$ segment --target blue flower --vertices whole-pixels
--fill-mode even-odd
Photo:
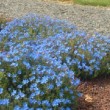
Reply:
[[[14,90],[11,92],[11,96],[15,96],[17,92],[18,91]]]
[[[49,78],[47,77],[49,76],[44,76],[43,78],[42,76],[41,84],[43,84],[47,83]]]
[[[31,81],[35,80],[35,76],[33,76],[28,79]]]
[[[9,66],[17,67],[18,65],[18,63],[13,63]]]
[[[28,79],[24,79],[22,82],[23,86],[24,85],[29,83],[29,80]]]
[[[44,100],[43,99],[42,104],[45,105],[49,107],[50,105],[49,101],[48,100]]]
[[[16,87],[18,88],[19,88],[19,89],[23,87],[24,86],[20,84]]]
[[[24,61],[23,62],[24,66],[25,65],[27,69],[30,69],[31,67],[29,63],[30,62]]]
[[[8,105],[9,103],[9,99],[0,99],[0,105]]]
[[[25,97],[25,94],[23,92],[19,91],[18,94],[21,98]]]
[[[55,87],[54,86],[53,84],[50,84],[47,88],[51,90]]]
[[[54,99],[53,103],[52,101],[52,106],[54,107],[58,106],[61,102],[60,99]]]
[[[11,73],[7,73],[7,76],[10,77],[12,76]]]
[[[3,88],[0,88],[0,94],[4,93],[3,92]]]
[[[17,104],[14,108],[14,110],[21,110],[21,109]]]
[[[22,73],[21,70],[17,70],[19,71],[16,73],[20,75]]]

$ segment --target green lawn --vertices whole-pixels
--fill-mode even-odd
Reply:
[[[110,0],[73,0],[75,3],[80,4],[87,5],[100,6],[110,6]]]
[[[65,1],[69,2],[67,1],[73,1],[73,3],[77,4],[86,5],[99,6],[110,6],[110,0],[60,0],[58,1],[67,2]]]

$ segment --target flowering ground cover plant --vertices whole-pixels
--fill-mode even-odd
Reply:
[[[0,86],[0,91],[1,97],[0,95],[1,100],[0,101],[1,109],[5,109],[10,108],[8,109],[22,110],[35,109],[40,110],[45,109],[49,110],[58,109],[71,109],[69,105],[76,103],[76,98],[77,98],[79,94],[77,93],[76,88],[79,83],[78,79],[74,77],[74,72],[68,68],[68,67],[64,62],[62,65],[62,61],[58,57],[53,54],[53,56],[51,55],[52,49],[52,47],[55,52],[56,51],[58,50],[54,48],[57,47],[54,42],[60,43],[60,39],[58,40],[55,39],[58,38],[58,34],[62,31],[67,32],[68,32],[74,28],[74,26],[72,27],[67,28],[66,23],[65,25],[62,21],[61,31],[60,32],[60,27],[59,23],[61,23],[60,21],[56,21],[50,20],[47,23],[47,19],[43,19],[36,16],[31,15],[19,20],[15,20],[7,24],[7,26],[0,33],[0,66],[1,74],[0,72],[1,77]],[[41,28],[41,25],[43,25],[44,31],[42,28],[42,31],[38,30],[33,31],[33,29],[37,28],[37,26],[31,27],[32,23],[34,25],[38,25],[38,28]],[[50,22],[50,29],[48,33],[43,36],[45,32],[45,30],[48,26]],[[47,37],[47,34],[51,34],[49,35]],[[24,26],[27,25],[27,27]],[[50,42],[48,41],[51,40]]]
[[[71,51],[68,53],[70,53],[69,57],[67,57],[66,61],[70,68],[75,71],[77,77],[78,75],[79,77],[84,79],[85,78],[93,78],[101,75],[105,75],[110,74],[110,38],[105,36],[100,36],[98,33],[97,35],[90,37],[86,38],[88,37],[82,37],[84,38],[80,37],[76,37],[76,40],[72,39],[74,40],[71,39],[68,44],[71,48],[72,47]],[[74,42],[76,41],[76,43],[72,43]],[[79,34],[78,36],[80,36]]]
[[[59,110],[57,109],[66,110],[75,110],[76,99],[81,95],[76,91],[76,89],[80,82],[75,76],[84,78],[89,76],[93,76],[95,77],[99,75],[104,73],[109,74],[110,72],[110,41],[109,37],[105,37],[97,35],[92,37],[87,38],[85,32],[79,32],[73,25],[66,23],[68,22],[52,19],[48,17],[42,18],[33,14],[30,14],[20,19],[16,19],[8,23],[6,27],[0,32],[0,105],[0,109],[4,109],[25,110],[35,110],[33,109],[40,110]],[[72,103],[74,105],[72,109],[71,107]]]

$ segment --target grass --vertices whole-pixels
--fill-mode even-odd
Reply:
[[[110,0],[74,0],[74,2],[79,4],[86,5],[101,6],[110,6]]]
[[[58,0],[64,2],[72,1],[76,4],[86,5],[99,6],[110,6],[110,0]]]

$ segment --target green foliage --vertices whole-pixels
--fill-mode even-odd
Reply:
[[[97,34],[91,37],[87,37],[85,32],[79,32],[74,26],[67,23],[68,22],[63,22],[59,20],[54,20],[48,17],[44,18],[31,14],[26,16],[21,19],[16,19],[7,24],[7,25],[4,29],[0,31],[0,78],[0,96],[1,100],[0,101],[1,109],[7,109],[8,103],[10,109],[16,109],[20,110],[31,109],[33,110],[39,107],[43,109],[48,109],[50,108],[55,110],[62,109],[66,109],[71,110],[72,103],[77,105],[77,99],[79,95],[76,89],[80,82],[79,77],[84,79],[89,78],[93,78],[97,77],[101,75],[106,75],[110,74],[110,41],[109,37]],[[74,110],[76,106],[74,105],[74,109],[72,108]],[[5,97],[5,102],[4,100]]]
[[[70,32],[75,29],[73,25],[70,25],[66,23],[59,20],[54,20],[47,17],[45,18],[41,18],[38,16],[32,14],[25,17],[21,19],[16,19],[7,24],[7,25],[2,31],[1,29],[0,35],[1,39],[0,40],[0,75],[1,76],[0,83],[0,109],[7,109],[7,104],[9,109],[14,110],[26,110],[43,109],[50,109],[54,110],[63,109],[70,109],[72,104],[74,104],[74,109],[76,106],[77,100],[76,100],[79,96],[78,92],[76,89],[80,82],[79,79],[75,78],[74,76],[74,72],[70,70],[66,64],[62,64],[60,58],[59,60],[60,55],[59,54],[55,55],[59,57],[57,58],[53,57],[53,55],[60,51],[64,50],[64,54],[67,47],[60,48],[61,45],[60,44],[61,40],[65,38],[68,34]],[[26,105],[28,106],[23,106]]]
[[[110,0],[74,0],[74,2],[80,4],[87,5],[100,6],[110,6]]]
[[[6,25],[7,19],[4,17],[0,17],[0,30]]]

